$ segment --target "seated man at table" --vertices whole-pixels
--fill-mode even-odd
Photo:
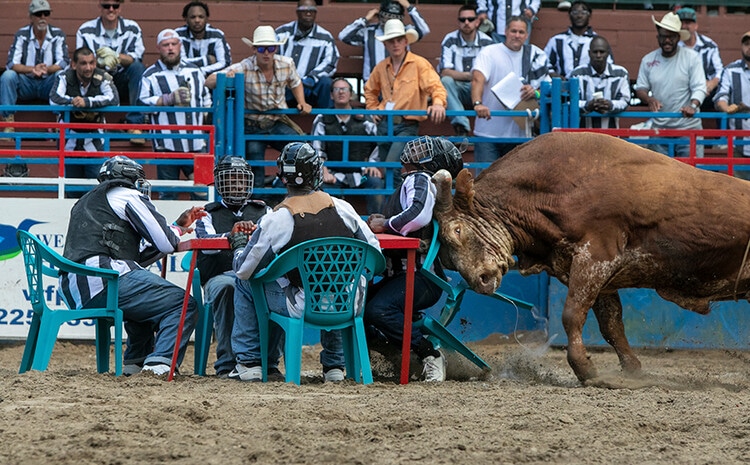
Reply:
[[[185,290],[144,268],[162,256],[176,251],[181,235],[192,232],[192,222],[204,215],[203,207],[194,207],[182,213],[170,226],[149,199],[150,185],[145,179],[145,171],[141,165],[125,156],[117,155],[105,161],[101,167],[97,178],[100,183],[73,205],[65,241],[64,257],[86,266],[116,270],[120,273],[118,290],[119,306],[123,312],[124,326],[128,336],[124,359],[124,375],[133,374],[140,371],[163,375],[169,374],[181,317]],[[106,296],[103,279],[62,273],[60,277],[60,293],[70,308],[88,308],[101,307]],[[189,298],[177,361],[177,367],[181,363],[197,318],[196,300]],[[144,240],[148,247],[142,248]]]
[[[403,181],[400,188],[386,202],[383,215],[379,214],[369,215],[367,222],[372,232],[397,234],[425,239],[431,236],[432,211],[435,204],[436,187],[431,181],[431,176],[440,169],[447,169],[455,177],[463,166],[461,152],[449,141],[441,137],[422,136],[407,143],[400,158],[403,168]],[[404,298],[406,286],[406,273],[402,265],[402,253],[388,252],[389,260],[386,276],[368,291],[364,317],[369,340],[373,341],[375,346],[385,344],[401,347],[403,339],[404,317]],[[424,382],[440,382],[445,380],[445,357],[418,328],[412,327],[411,349],[422,359]],[[414,276],[414,295],[413,308],[415,312],[431,307],[441,298],[442,290],[419,273]],[[417,264],[421,262],[418,256]]]
[[[253,173],[244,158],[228,155],[221,159],[214,169],[214,179],[216,190],[222,199],[205,205],[206,216],[196,222],[196,238],[225,237],[232,231],[250,231],[263,215],[272,211],[263,201],[250,199],[253,189]],[[213,316],[216,345],[216,361],[214,366],[217,377],[226,377],[235,366],[235,356],[231,346],[231,337],[234,320],[234,297],[235,275],[232,269],[232,253],[227,250],[202,250],[197,252],[197,264],[204,292],[206,305],[210,306]]]
[[[228,235],[234,258],[233,267],[237,276],[234,300],[235,316],[232,338],[232,348],[236,355],[236,365],[229,378],[241,381],[262,381],[259,332],[254,300],[248,279],[268,265],[278,254],[301,242],[322,237],[354,237],[379,248],[377,239],[351,205],[319,190],[323,175],[323,160],[313,147],[306,143],[294,142],[284,147],[278,161],[278,176],[287,189],[287,197],[270,213],[263,216],[253,228],[250,238],[243,232],[234,232]],[[289,316],[302,318],[304,302],[299,286],[287,280],[284,288],[277,282],[265,286],[269,310]],[[344,380],[344,361],[341,331],[321,331],[321,343],[323,347],[320,357],[326,382],[336,382]],[[268,372],[278,374],[282,331],[275,325],[270,326]]]

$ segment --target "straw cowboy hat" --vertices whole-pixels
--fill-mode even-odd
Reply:
[[[279,41],[272,26],[258,26],[254,31],[252,41],[242,36],[242,41],[246,44],[252,47],[257,46],[278,46],[283,45],[286,41],[286,39]]]
[[[687,40],[691,37],[689,31],[680,29],[682,24],[680,19],[678,15],[671,12],[667,12],[662,18],[661,22],[657,21],[652,14],[652,20],[655,25],[669,31],[679,33],[681,41]]]
[[[390,19],[385,23],[384,30],[384,34],[375,38],[382,42],[399,37],[406,36],[408,44],[412,44],[418,41],[419,36],[416,30],[412,29],[406,30],[402,21],[395,19]]]

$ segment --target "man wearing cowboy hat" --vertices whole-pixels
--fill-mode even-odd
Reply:
[[[365,87],[366,109],[371,110],[427,110],[427,116],[416,115],[394,116],[393,136],[417,136],[419,122],[429,118],[435,124],[441,123],[445,118],[445,108],[447,100],[447,94],[434,67],[428,60],[409,51],[408,45],[418,41],[418,34],[412,29],[407,30],[402,22],[396,18],[387,21],[382,36],[377,37],[385,46],[389,56],[375,66]],[[398,162],[406,142],[386,142],[378,144],[380,158],[388,162]],[[383,115],[376,115],[372,118],[378,125],[378,135],[388,135],[388,119]],[[394,179],[397,188],[401,183],[400,173],[394,172]],[[427,105],[428,98],[432,99],[431,106]]]
[[[706,80],[700,55],[692,50],[678,46],[679,40],[688,40],[690,33],[681,28],[681,21],[676,14],[669,12],[658,22],[652,15],[652,20],[657,30],[657,38],[660,48],[649,53],[641,60],[636,86],[636,96],[648,105],[650,111],[665,113],[681,113],[683,118],[654,117],[652,127],[663,129],[702,129],[701,119],[694,117],[706,95]],[[689,156],[689,145],[676,145],[674,156]],[[652,145],[648,148],[660,153],[669,154],[669,145]],[[703,146],[698,144],[698,157],[703,155]]]
[[[245,110],[259,110],[260,114],[245,114],[245,134],[262,135],[289,135],[289,140],[266,141],[262,140],[248,140],[246,147],[246,156],[252,166],[253,161],[260,161],[264,159],[267,145],[281,151],[287,143],[297,138],[301,133],[287,115],[265,114],[269,110],[284,109],[288,108],[286,101],[286,88],[290,89],[297,103],[296,109],[302,114],[309,114],[312,109],[305,99],[302,81],[291,58],[275,54],[284,41],[278,40],[272,26],[257,26],[254,32],[252,41],[243,37],[243,42],[253,48],[255,54],[221,71],[228,78],[233,78],[236,73],[243,73],[245,84]],[[263,166],[253,166],[255,188],[264,187],[265,171]],[[214,73],[206,79],[206,87],[214,90],[218,73]]]

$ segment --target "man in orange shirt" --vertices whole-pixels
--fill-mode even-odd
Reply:
[[[416,115],[394,116],[394,136],[410,136],[417,137],[419,122],[428,118],[437,125],[444,120],[447,94],[434,67],[428,60],[409,51],[408,45],[418,41],[418,34],[412,30],[405,30],[404,24],[399,19],[391,19],[386,22],[383,35],[376,38],[384,43],[389,56],[375,66],[365,87],[366,106],[367,110],[412,110],[427,109],[427,116]],[[378,144],[380,159],[389,162],[398,162],[406,141],[402,142],[387,142]],[[378,126],[378,135],[387,135],[387,118],[382,115],[374,115],[373,119]],[[401,186],[401,175],[397,170],[394,174],[395,187]],[[426,104],[431,97],[431,106]]]

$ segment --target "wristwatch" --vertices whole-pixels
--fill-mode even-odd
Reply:
[[[690,106],[693,110],[698,110],[699,106],[700,105],[696,105],[696,104],[692,102],[691,101]]]
[[[474,108],[475,107],[479,105],[482,105],[482,101],[474,101],[473,104]]]

